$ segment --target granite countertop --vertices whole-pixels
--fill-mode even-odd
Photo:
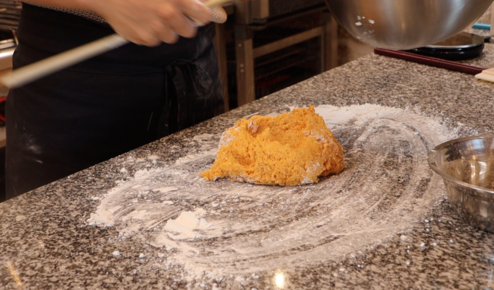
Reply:
[[[134,289],[322,289],[336,287],[356,289],[437,288],[494,288],[494,235],[474,228],[463,222],[447,199],[442,180],[429,169],[426,160],[428,150],[446,140],[457,137],[492,133],[494,116],[494,84],[476,80],[470,75],[371,54],[198,125],[0,204],[0,289],[44,289],[111,288]],[[313,104],[344,147],[346,168],[342,173],[322,179],[318,184],[290,187],[261,186],[227,181],[205,182],[198,173],[211,165],[221,132],[240,118],[254,113],[266,115],[284,111]],[[484,56],[471,62],[493,67],[494,46],[488,43]]]

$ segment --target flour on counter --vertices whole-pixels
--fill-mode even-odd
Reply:
[[[402,109],[367,104],[347,107],[321,106],[315,108],[344,148],[347,168],[340,174],[324,178],[317,184],[289,187],[255,185],[224,180],[209,182],[201,178],[199,173],[210,167],[215,158],[220,135],[202,134],[189,141],[201,145],[200,149],[180,159],[173,165],[163,168],[137,172],[134,177],[111,190],[101,199],[101,203],[88,221],[90,225],[114,227],[122,236],[132,236],[166,252],[165,265],[183,267],[187,277],[199,278],[206,276],[215,277],[223,275],[253,273],[294,265],[339,259],[381,242],[387,238],[412,227],[415,222],[420,221],[445,192],[441,178],[433,174],[427,163],[427,152],[436,145],[457,136],[457,131],[442,124],[440,117],[436,120]]]
[[[165,231],[170,232],[169,236],[174,240],[179,239],[193,239],[201,236],[196,230],[203,230],[211,226],[206,220],[199,217],[204,214],[204,210],[199,209],[194,212],[181,212],[179,216],[175,219],[168,220],[164,226]]]

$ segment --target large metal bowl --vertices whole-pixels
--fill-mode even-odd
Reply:
[[[439,145],[429,152],[429,164],[432,169],[443,178],[449,199],[456,207],[460,215],[469,223],[475,226],[494,233],[494,136],[478,136],[476,137],[469,137],[452,140]]]
[[[329,9],[337,21],[351,34],[358,39],[375,47],[394,49],[410,49],[424,46],[439,42],[460,32],[477,19],[485,12],[493,0],[326,0]]]

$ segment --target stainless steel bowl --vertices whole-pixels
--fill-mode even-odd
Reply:
[[[479,136],[475,137],[469,137],[452,140],[439,145],[429,152],[429,164],[432,169],[443,178],[449,199],[456,207],[460,215],[469,223],[487,231],[494,232],[494,136]]]
[[[460,32],[477,19],[485,12],[493,0],[326,0],[327,5],[335,18],[348,32],[358,39],[376,47],[392,49],[410,49],[424,46],[439,42]]]

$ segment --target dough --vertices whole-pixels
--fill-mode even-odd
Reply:
[[[309,108],[300,108],[274,117],[254,116],[248,119],[244,118],[223,133],[217,157],[211,169],[200,174],[207,180],[215,180],[219,178],[227,178],[231,180],[261,184],[292,186],[318,182],[318,177],[341,172],[344,168],[343,149],[325,124],[323,118],[315,113],[314,107],[310,105]]]

